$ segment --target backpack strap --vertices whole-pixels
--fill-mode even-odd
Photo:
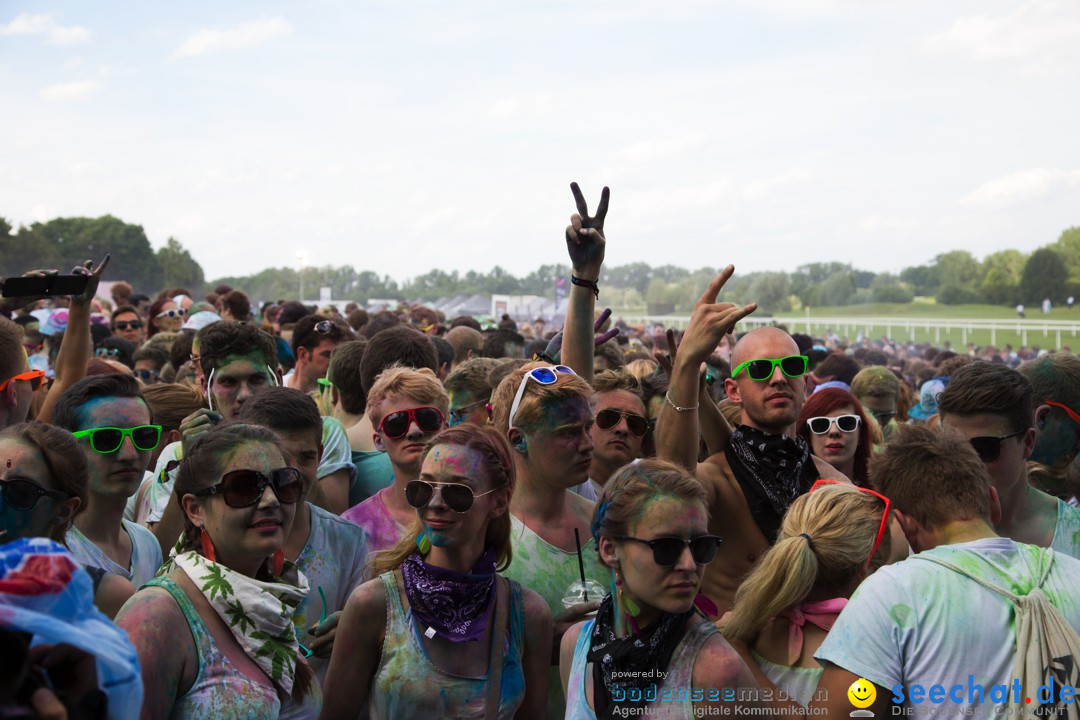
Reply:
[[[913,555],[910,559],[928,561],[947,568],[967,577],[975,582],[1009,600],[1015,605],[1021,605],[1024,597],[1015,595],[1008,591],[982,578],[976,576],[964,569],[946,560],[923,553]],[[1048,576],[1053,563],[1054,550],[1047,548],[1040,555],[1040,565],[1036,577],[1036,584],[1032,592],[1041,588]]]

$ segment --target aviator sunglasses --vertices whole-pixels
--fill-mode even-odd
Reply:
[[[634,435],[638,437],[644,436],[649,427],[648,419],[640,415],[608,408],[600,411],[596,414],[595,423],[602,430],[607,430],[616,426],[622,418],[626,418],[628,430]]]
[[[676,537],[664,537],[648,540],[627,536],[620,536],[611,538],[618,541],[629,541],[647,545],[652,549],[654,562],[658,565],[664,567],[671,567],[677,564],[685,548],[689,546],[692,558],[696,564],[703,565],[710,563],[716,557],[719,545],[722,541],[722,537],[711,535],[702,535],[689,540]]]
[[[401,438],[408,434],[409,428],[414,421],[423,433],[434,433],[441,429],[444,423],[444,416],[438,408],[426,406],[398,411],[387,414],[380,423],[378,430],[383,433],[389,438],[394,439]]]
[[[221,495],[228,506],[235,508],[244,508],[257,504],[262,497],[267,486],[271,486],[279,502],[286,504],[296,503],[302,495],[302,477],[300,471],[293,467],[284,467],[270,471],[269,476],[255,470],[247,469],[239,469],[228,472],[223,475],[220,483],[190,494],[199,497]]]
[[[749,377],[754,381],[761,382],[768,380],[773,376],[776,367],[780,366],[783,374],[790,378],[799,378],[806,374],[808,367],[808,357],[804,355],[793,355],[781,358],[759,358],[746,361],[737,366],[732,373],[732,378],[737,377],[741,371],[745,368]]]
[[[459,513],[466,513],[473,505],[476,497],[480,497],[495,492],[498,488],[477,494],[473,492],[470,486],[460,483],[443,483],[420,480],[414,480],[407,483],[405,490],[406,499],[410,506],[417,509],[427,506],[433,497],[436,487],[438,487],[443,501],[452,511]]]

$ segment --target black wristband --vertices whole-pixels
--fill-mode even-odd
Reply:
[[[597,283],[579,278],[572,275],[571,280],[572,284],[584,287],[591,289],[596,299],[599,297],[599,288]]]

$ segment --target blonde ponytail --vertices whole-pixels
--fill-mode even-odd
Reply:
[[[797,498],[785,515],[776,544],[767,551],[737,590],[731,615],[722,629],[726,636],[752,643],[767,622],[785,610],[801,603],[814,591],[825,594],[847,593],[862,574],[882,520],[883,503],[873,495],[848,485],[829,485]],[[880,566],[890,552],[888,528],[870,564],[871,569]]]

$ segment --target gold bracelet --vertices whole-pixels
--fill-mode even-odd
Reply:
[[[665,401],[678,412],[685,412],[697,410],[699,409],[699,404],[692,407],[681,407],[677,405],[671,400],[670,395],[670,390],[665,395]]]

